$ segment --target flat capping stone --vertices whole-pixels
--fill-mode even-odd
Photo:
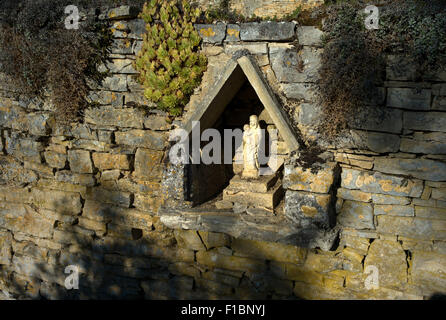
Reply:
[[[317,229],[313,227],[304,228],[291,223],[282,216],[266,215],[251,216],[247,214],[237,214],[232,211],[215,209],[185,208],[181,209],[161,207],[158,213],[161,222],[170,229],[181,229],[212,232],[225,233],[235,238],[270,242],[274,242],[296,246],[304,248],[319,248],[327,252],[332,248],[339,233],[340,229],[337,227],[327,230]]]
[[[229,60],[223,70],[222,75],[211,87],[208,92],[201,101],[188,121],[184,124],[183,128],[189,135],[192,131],[192,125],[193,121],[199,121],[201,131],[211,127],[218,119],[222,114],[226,107],[235,96],[246,81],[250,83],[264,107],[282,136],[291,152],[299,148],[299,144],[290,123],[290,121],[281,107],[273,92],[264,79],[262,73],[252,57],[246,52],[236,52],[233,59]]]

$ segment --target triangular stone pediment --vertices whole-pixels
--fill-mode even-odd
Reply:
[[[280,105],[271,89],[265,81],[259,68],[250,56],[245,55],[236,60],[230,59],[224,68],[221,76],[212,86],[204,97],[199,103],[193,113],[184,126],[184,129],[189,133],[191,133],[194,121],[199,121],[201,130],[212,127],[217,121],[226,107],[235,96],[246,81],[250,83],[264,107],[282,136],[290,151],[298,150],[299,145],[288,118]]]

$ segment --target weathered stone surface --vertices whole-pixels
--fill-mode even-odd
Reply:
[[[442,83],[438,84],[433,84],[432,87],[432,94],[438,96],[446,96],[446,85],[445,83]]]
[[[234,41],[240,41],[240,26],[236,24],[228,24],[227,27],[226,32],[226,36],[225,41],[229,42]]]
[[[98,69],[101,71],[108,71],[113,74],[117,73],[118,74],[138,74],[138,72],[134,69],[133,64],[133,60],[129,59],[112,59],[106,62],[106,64],[99,67]]]
[[[446,291],[446,255],[431,252],[415,251],[413,254],[413,259],[411,271],[412,279],[413,282],[421,287],[424,292],[428,295],[435,293],[444,292]]]
[[[324,33],[316,27],[312,26],[298,26],[297,29],[297,34],[298,40],[300,45],[311,46],[321,46],[322,44],[321,37]]]
[[[307,102],[311,102],[315,100],[316,96],[315,89],[312,83],[283,83],[282,85],[281,83],[281,88],[287,98],[300,100],[302,99]]]
[[[42,189],[34,188],[32,191],[33,202],[37,207],[42,208],[48,209],[54,211],[64,214],[72,215],[76,215],[80,213],[82,209],[82,205],[81,200],[79,193],[72,192],[68,192],[53,190]]]
[[[446,240],[446,221],[412,217],[399,217],[393,216],[381,215],[377,217],[378,224],[377,225],[377,232],[386,234],[390,234],[402,236],[414,239],[431,240]]]
[[[320,65],[320,49],[309,47],[304,47],[299,53],[294,47],[287,45],[276,45],[274,46],[270,46],[270,59],[272,68],[279,82],[314,82],[318,80],[318,69]]]
[[[5,147],[6,153],[15,157],[19,159],[24,159],[37,162],[41,162],[41,157],[40,152],[44,150],[44,145],[43,143],[32,138],[25,138],[21,135],[15,132],[10,132],[12,133],[5,132]]]
[[[317,127],[318,123],[319,125],[320,123],[322,112],[322,108],[319,104],[311,103],[302,103],[299,108],[298,111],[298,122],[300,125]]]
[[[403,119],[402,115],[403,113],[401,110],[392,108],[385,108],[373,106],[368,106],[361,109],[355,117],[354,121],[348,124],[351,128],[383,132],[394,133],[400,134],[403,126]],[[404,128],[408,128],[407,127],[404,123]]]
[[[33,236],[41,238],[51,238],[53,230],[54,221],[47,219],[41,215],[30,206],[28,205],[5,203],[0,206],[0,225],[5,228],[13,232],[21,232],[25,229],[27,234]]]
[[[438,208],[419,206],[415,206],[415,217],[434,219],[442,220],[446,220],[446,208]]]
[[[77,184],[87,186],[94,186],[95,184],[95,179],[92,174],[81,174],[75,173],[67,170],[64,170],[56,172],[56,180],[73,184]]]
[[[404,138],[401,141],[400,151],[405,152],[413,153],[436,154],[446,154],[446,143],[442,143],[437,141],[430,141],[416,140]]]
[[[239,239],[235,239],[232,241],[231,248],[235,251],[233,255],[238,256],[251,257],[261,259],[275,261],[289,262],[297,264],[301,264],[305,261],[307,250],[294,246],[270,242],[266,242],[251,240]]]
[[[10,232],[4,231],[0,231],[0,265],[9,265],[11,261],[12,255],[12,236]]]
[[[379,172],[371,172],[355,170],[353,169],[343,168],[342,175],[341,186],[350,189],[358,189],[365,192],[394,195],[397,196],[401,196],[420,197],[423,190],[423,183],[419,180],[409,180],[399,177],[382,174]]]
[[[94,187],[92,188],[88,188],[84,196],[86,199],[104,202],[106,203],[113,204],[127,208],[129,208],[131,203],[132,198],[130,193],[126,192],[116,191],[112,191],[108,190],[98,187]]]
[[[214,247],[220,247],[229,246],[231,242],[231,239],[229,235],[222,233],[208,232],[202,231],[198,231],[199,234],[201,239],[205,245],[207,249],[210,249]]]
[[[376,204],[399,205],[405,205],[410,203],[410,199],[406,197],[401,197],[388,195],[380,194],[372,194],[372,202]]]
[[[446,113],[438,112],[424,112],[426,113],[418,112],[404,112],[404,117],[403,124],[405,129],[417,130],[428,131],[435,131],[446,132]]]
[[[409,159],[387,158],[375,158],[375,164],[374,169],[385,173],[396,174],[410,175],[416,178],[425,180],[438,181],[446,181],[446,164],[443,162],[425,159]]]
[[[264,40],[271,41],[292,40],[294,37],[295,23],[291,22],[273,22],[270,21],[266,22],[262,22],[242,23],[240,26],[240,39],[243,41],[260,41]]]
[[[285,194],[285,206],[284,210],[285,216],[295,223],[305,227],[311,224],[319,225],[328,228],[330,225],[330,206],[331,196],[327,194],[322,195],[299,191],[295,191],[287,190]]]
[[[432,110],[445,111],[446,111],[446,97],[435,97],[432,104]]]
[[[115,74],[112,76],[110,76],[106,78],[102,81],[102,89],[112,91],[123,92],[127,91],[127,75]]]
[[[113,126],[128,128],[143,128],[144,115],[142,111],[138,109],[130,108],[126,108],[120,109],[112,107],[106,107],[94,108],[90,108],[86,110],[85,115],[85,121],[96,125]]]
[[[261,176],[257,179],[249,180],[242,179],[239,175],[235,175],[229,182],[231,189],[236,190],[242,191],[261,192],[266,192],[274,186],[277,181],[277,176],[271,175]]]
[[[344,202],[339,215],[338,214],[337,220],[341,225],[354,228],[361,229],[375,229],[373,218],[373,209],[371,205],[367,203],[347,200]]]
[[[107,14],[107,18],[111,20],[118,20],[123,19],[134,18],[138,15],[139,11],[139,9],[135,7],[126,5],[115,8],[111,9],[110,9]]]
[[[130,163],[128,155],[113,154],[105,153],[93,153],[92,157],[95,167],[102,171],[105,170],[113,169],[130,170]]]
[[[83,150],[69,150],[68,153],[68,160],[70,165],[70,169],[75,172],[78,173],[93,173],[93,167],[91,159],[90,152]]]
[[[337,191],[337,197],[343,199],[347,200],[351,200],[365,202],[370,202],[372,198],[372,194],[370,193],[364,192],[357,190],[352,190],[343,188],[339,188]]]
[[[429,110],[431,102],[431,90],[427,89],[405,88],[388,88],[387,93],[387,106],[391,107],[414,110]]]
[[[446,201],[446,188],[435,188],[431,190],[433,191],[432,192],[431,197],[434,199],[442,201]]]
[[[242,44],[226,44],[224,49],[227,54],[232,55],[236,52],[242,50],[248,50],[251,54],[256,55],[266,55],[268,52],[268,48],[267,43],[246,43]]]
[[[379,272],[378,275],[379,286],[385,287],[396,288],[400,289],[407,281],[407,266],[406,255],[400,243],[391,241],[376,239],[371,244],[367,255],[364,262],[364,268],[373,267],[377,268]]]
[[[191,230],[176,230],[174,231],[175,237],[179,246],[182,247],[194,250],[206,250],[206,248],[199,235],[197,231]]]
[[[158,179],[162,177],[163,170],[163,166],[162,161],[164,154],[162,151],[158,151],[147,149],[142,148],[138,148],[135,157],[135,176],[143,180]]]
[[[44,177],[50,178],[54,176],[54,169],[44,164],[38,163],[31,161],[25,161],[24,164],[24,168],[26,169],[30,169],[37,172],[39,176]]]
[[[258,192],[242,191],[234,189],[230,186],[223,191],[223,200],[247,205],[259,206],[269,208],[274,208],[280,200],[282,198],[283,192],[282,188],[280,184],[276,184],[275,186],[271,188],[268,192],[262,193]]]
[[[225,38],[226,32],[226,24],[224,23],[218,23],[216,24],[195,24],[194,26],[202,38],[204,43],[209,43],[218,44],[222,43],[223,39]]]
[[[365,169],[372,169],[373,167],[373,162],[374,158],[369,156],[365,156],[352,154],[348,153],[341,153],[337,152],[339,153],[335,153],[335,161],[347,164],[352,166],[359,167]]]
[[[116,132],[115,135],[116,143],[118,144],[134,146],[156,150],[163,150],[165,142],[165,136],[163,133],[159,132],[143,130],[129,130],[131,131],[120,132]]]
[[[67,159],[67,156],[63,154],[58,153],[51,151],[45,151],[44,154],[45,160],[46,162],[49,166],[54,168],[61,169],[65,167]]]
[[[413,216],[415,215],[415,211],[413,206],[391,205],[380,205],[376,204],[374,207],[374,214],[377,215],[381,215],[402,216]]]
[[[200,251],[196,253],[197,262],[203,265],[213,267],[217,267],[232,270],[245,270],[249,272],[256,273],[260,273],[266,271],[266,263],[262,260],[252,259],[241,257],[221,255],[216,253],[213,249],[212,251]]]
[[[154,130],[168,130],[173,126],[167,122],[167,117],[165,116],[160,116],[153,114],[151,114],[144,119],[144,128]]]
[[[305,169],[301,167],[296,167],[293,165],[285,165],[285,169],[283,182],[283,186],[285,189],[305,191],[321,193],[328,193],[332,185],[333,185],[336,172],[336,163],[330,162],[322,164],[315,174],[312,172],[311,168]]]
[[[392,152],[397,152],[400,147],[400,139],[398,135],[387,134],[383,133],[367,132],[366,135],[366,144],[368,148],[372,151],[381,153]]]

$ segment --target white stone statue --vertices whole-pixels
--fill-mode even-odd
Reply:
[[[243,167],[242,177],[247,178],[257,178],[259,175],[259,158],[258,154],[261,140],[262,136],[262,131],[259,125],[258,118],[256,115],[251,115],[249,125],[247,123],[244,127],[243,142],[243,161],[244,169]]]

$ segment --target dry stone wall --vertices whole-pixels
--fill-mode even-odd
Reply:
[[[181,200],[182,186],[174,183],[184,174],[167,165],[168,132],[187,118],[220,74],[222,65],[238,50],[245,49],[252,54],[270,85],[293,118],[304,140],[318,140],[314,125],[320,111],[314,101],[313,85],[317,80],[321,33],[316,27],[303,27],[290,23],[269,23],[197,25],[203,40],[203,52],[208,56],[209,65],[202,84],[187,107],[185,116],[170,123],[164,113],[153,109],[144,113],[137,105],[150,106],[134,78],[136,71],[130,66],[141,43],[144,25],[129,8],[124,7],[109,12],[114,36],[110,63],[104,66],[113,74],[99,87],[93,89],[89,98],[100,106],[86,110],[83,122],[62,126],[55,121],[51,103],[23,98],[5,84],[0,95],[0,289],[15,298],[180,298],[215,298],[392,299],[424,299],[446,292],[446,108],[446,79],[445,72],[427,76],[422,82],[414,82],[409,69],[397,67],[405,62],[397,57],[389,57],[387,77],[382,86],[382,96],[364,112],[365,120],[352,125],[355,129],[335,145],[323,145],[328,151],[317,172],[301,167],[291,157],[284,169],[285,215],[289,221],[305,225],[317,225],[322,232],[336,230],[337,238],[329,247],[319,246],[309,248],[272,241],[255,240],[207,230],[195,230],[187,227],[172,229],[161,222],[158,212],[168,193]],[[66,290],[64,269],[69,265],[78,266],[80,271],[79,290]],[[369,279],[375,271],[379,285]],[[295,46],[295,39],[302,45],[298,51]]]

